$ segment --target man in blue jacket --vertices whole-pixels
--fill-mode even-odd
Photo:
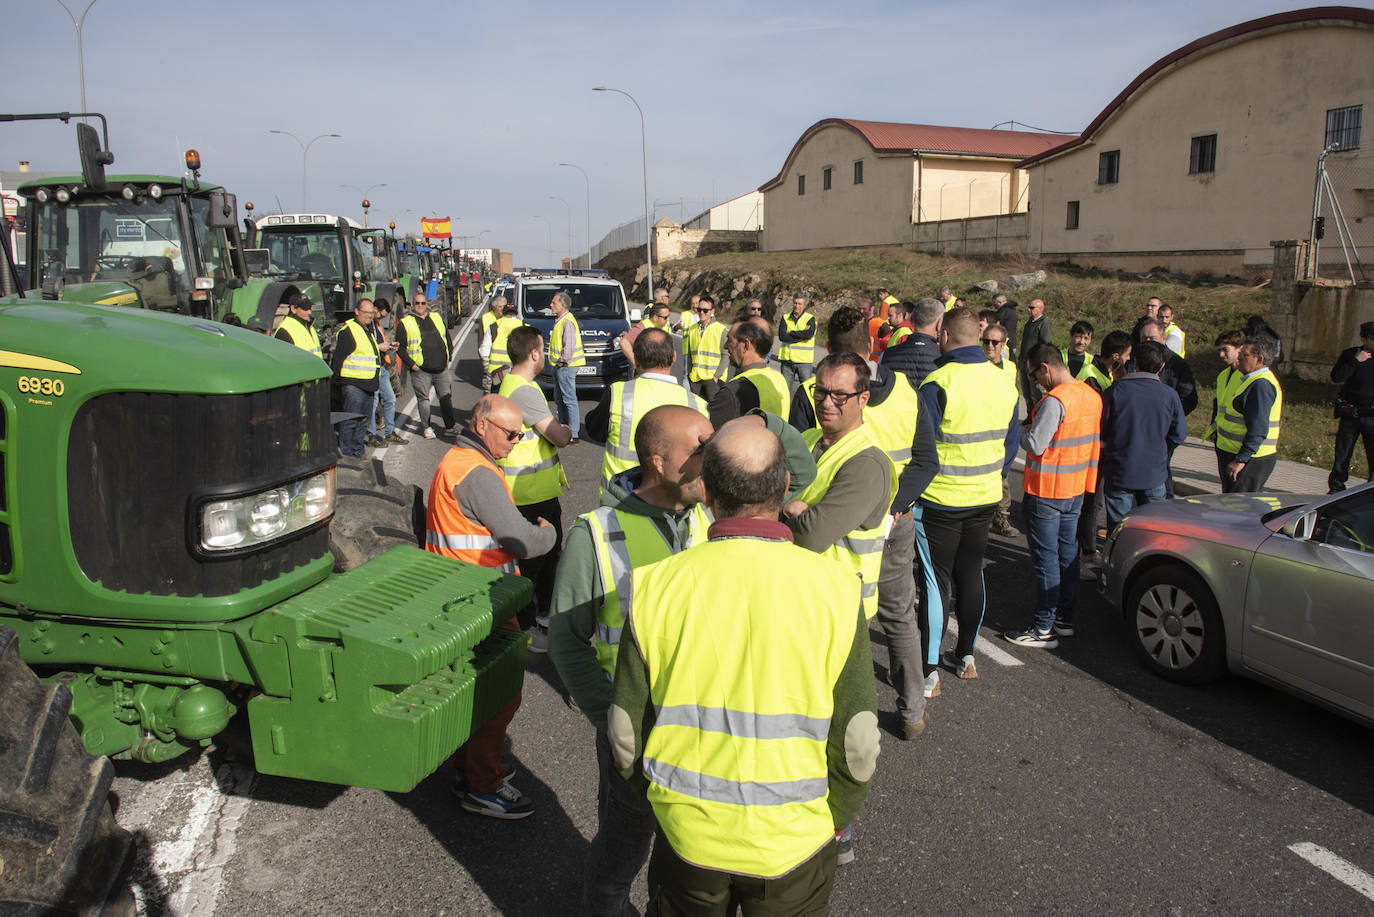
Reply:
[[[1187,438],[1187,423],[1182,404],[1176,391],[1160,380],[1159,373],[1165,364],[1167,351],[1162,343],[1146,340],[1133,348],[1134,369],[1109,387],[1103,394],[1100,473],[1099,487],[1103,493],[1109,532],[1128,513],[1138,505],[1165,500],[1165,482],[1168,475],[1170,454]]]

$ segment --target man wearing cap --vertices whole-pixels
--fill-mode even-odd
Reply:
[[[273,336],[322,358],[321,342],[311,322],[313,304],[304,293],[295,293],[287,300],[288,312]]]
[[[1331,380],[1342,386],[1336,400],[1335,413],[1338,419],[1333,466],[1328,481],[1330,494],[1345,490],[1356,441],[1362,438],[1367,466],[1374,478],[1374,358],[1374,321],[1362,323],[1359,329],[1361,344],[1342,352],[1330,374]]]

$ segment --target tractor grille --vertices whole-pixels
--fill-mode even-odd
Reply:
[[[333,465],[336,453],[330,427],[328,379],[300,385],[242,395],[199,395],[127,392],[98,396],[80,407],[69,440],[67,478],[70,528],[74,553],[86,577],[105,588],[149,595],[221,596],[254,587],[324,555],[328,550],[328,528],[322,524],[251,552],[228,557],[211,557],[198,553],[198,505],[206,496],[251,494]]]

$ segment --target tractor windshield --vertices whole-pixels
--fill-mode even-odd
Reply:
[[[380,234],[362,235],[359,239],[363,253],[362,261],[365,281],[373,282],[390,282],[395,279],[392,263],[385,236]]]
[[[345,263],[337,229],[321,226],[318,230],[301,227],[279,229],[275,227],[261,232],[259,245],[269,252],[268,276],[292,280],[325,280],[338,282],[344,279]]]
[[[96,283],[122,283],[134,288],[145,308],[183,311],[189,302],[191,284],[187,279],[184,245],[174,195],[169,194],[157,199],[140,194],[131,201],[119,196],[94,195],[87,191],[62,204],[55,199],[30,201],[30,231],[36,238],[37,260],[31,285],[49,288]]]

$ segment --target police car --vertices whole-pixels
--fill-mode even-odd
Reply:
[[[615,342],[640,318],[640,310],[629,308],[621,283],[609,277],[608,271],[596,269],[574,269],[570,271],[538,270],[516,277],[512,289],[506,292],[507,299],[516,303],[518,318],[541,331],[547,346],[556,320],[551,305],[554,293],[566,292],[572,301],[570,310],[580,329],[587,364],[577,369],[579,388],[600,388],[630,376],[630,365]],[[553,361],[549,360],[541,381],[549,386],[553,385]]]

